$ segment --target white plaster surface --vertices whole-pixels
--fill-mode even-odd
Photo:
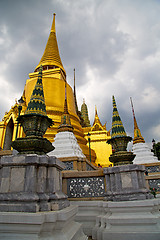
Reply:
[[[78,143],[77,144],[77,140],[73,133],[71,132],[65,131],[67,132],[61,132],[57,133],[55,137],[55,141],[52,143],[55,148],[54,150],[47,154],[51,156],[56,156],[57,158],[70,157],[77,157],[86,158],[81,149]]]
[[[132,149],[134,154],[136,154],[136,155],[133,161],[133,164],[142,164],[153,163],[158,162],[158,160],[156,156],[155,157],[152,151],[151,153],[151,150],[147,144],[145,143],[136,143],[135,145],[134,143]]]
[[[77,206],[71,206],[61,210],[52,212],[26,213],[16,212],[18,213],[4,212],[0,212],[0,239],[9,240],[66,240],[88,240],[87,236],[83,234],[82,228],[80,223],[74,221],[75,214],[77,213]]]
[[[134,201],[113,202],[97,201],[81,201],[71,202],[72,206],[77,204],[79,206],[79,210],[76,216],[75,220],[83,224],[83,229],[85,234],[92,237],[93,240],[143,240],[160,240],[160,212],[159,214],[160,206],[160,199],[150,199],[152,200]]]

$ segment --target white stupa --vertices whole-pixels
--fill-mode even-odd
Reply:
[[[61,158],[72,157],[86,158],[81,149],[73,132],[68,131],[64,131],[62,132],[58,132],[55,137],[55,142],[54,140],[53,145],[55,148],[56,149],[49,153],[50,156],[53,155],[57,157],[57,158]]]
[[[66,90],[66,86],[65,89],[65,95],[64,112],[61,118],[61,124],[58,128],[58,131],[55,137],[55,139],[53,143],[53,146],[56,148],[47,155],[53,156],[52,155],[57,157],[58,158],[69,158],[76,157],[86,159],[86,157],[83,153],[81,149],[73,132],[73,128],[70,121],[70,118],[68,110],[67,101]]]
[[[136,155],[133,161],[133,164],[141,164],[154,163],[158,162],[158,158],[154,156],[153,152],[151,152],[151,150],[147,144],[145,142],[144,138],[142,136],[136,120],[133,106],[132,99],[131,100],[132,109],[134,121],[134,134],[133,145],[132,149],[134,154],[136,154]]]

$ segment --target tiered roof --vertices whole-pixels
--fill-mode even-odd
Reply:
[[[38,76],[37,82],[36,83],[32,94],[26,110],[25,115],[28,114],[37,114],[45,116],[47,116],[46,110],[46,106],[45,104],[43,88],[42,79],[42,66],[40,66]]]
[[[92,129],[92,131],[101,131],[105,129],[106,130],[104,126],[101,124],[97,111],[97,107],[95,105],[95,117]]]
[[[124,128],[120,117],[118,112],[114,96],[112,97],[113,101],[113,108],[112,123],[112,129],[111,138],[119,137],[123,137],[126,136],[126,133]]]

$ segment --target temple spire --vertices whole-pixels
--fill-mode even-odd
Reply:
[[[141,132],[138,126],[135,115],[134,110],[132,99],[130,96],[130,98],[131,104],[133,116],[134,122],[134,135],[133,144],[137,143],[141,143],[139,142],[144,143],[145,141],[143,137],[142,138]]]
[[[111,138],[120,137],[126,136],[126,133],[124,128],[120,117],[118,112],[114,96],[112,97],[113,101],[113,108],[112,123],[112,129]]]
[[[100,121],[98,114],[96,104],[95,106],[95,117],[94,121],[93,126],[97,123],[103,128],[103,127]]]
[[[76,92],[75,81],[75,67],[74,69],[74,98],[76,110],[77,116],[78,114],[78,108],[76,96]]]
[[[71,125],[70,116],[68,111],[67,96],[67,82],[65,82],[65,95],[64,108],[64,112],[61,117],[61,123],[59,127],[58,126],[58,131],[56,132],[64,132],[66,131],[73,132],[73,126]]]
[[[56,14],[54,12],[53,16],[53,20],[51,30],[51,32],[56,33],[55,26],[55,18]]]
[[[30,101],[28,104],[25,114],[35,114],[47,116],[46,109],[45,101],[44,96],[42,80],[42,67],[41,65],[39,70],[38,77],[38,78],[34,88],[33,92],[31,96]]]
[[[38,65],[35,69],[36,72],[42,64],[43,67],[43,70],[53,69],[56,68],[60,68],[64,73],[66,75],[60,56],[58,46],[56,37],[55,22],[55,12],[53,15],[53,20],[51,29],[50,33],[46,46],[44,53]]]
[[[67,83],[65,81],[65,96],[64,109],[64,114],[69,114],[68,110],[67,97]]]
[[[83,103],[81,107],[81,114],[84,121],[84,126],[86,127],[90,127],[91,126],[90,123],[88,113],[88,109],[84,99],[83,98]]]
[[[98,116],[97,110],[97,106],[95,104],[95,116]]]
[[[95,107],[95,116],[92,128],[91,127],[91,131],[101,131],[106,130],[106,127],[101,124],[98,114],[96,105]]]

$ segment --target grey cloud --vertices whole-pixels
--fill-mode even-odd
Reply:
[[[15,88],[14,95],[19,93],[18,99],[23,91],[24,85],[29,73],[33,72],[40,60],[45,48],[51,26],[53,12],[56,12],[56,29],[58,42],[60,53],[64,67],[67,73],[67,80],[73,86],[73,68],[76,67],[76,76],[77,94],[80,106],[82,94],[89,104],[89,111],[93,120],[94,116],[94,105],[97,104],[99,116],[103,125],[107,120],[107,129],[111,128],[112,108],[112,95],[115,94],[116,99],[120,115],[124,124],[126,131],[133,134],[133,121],[129,98],[131,95],[135,103],[135,108],[139,125],[147,142],[152,138],[151,134],[151,130],[154,126],[158,126],[160,117],[159,110],[159,98],[155,104],[155,96],[160,89],[159,79],[160,75],[159,67],[160,61],[158,58],[159,52],[159,41],[160,29],[157,24],[160,20],[159,14],[160,4],[155,1],[146,1],[145,7],[142,1],[131,1],[122,0],[121,4],[117,5],[117,1],[95,1],[49,0],[45,1],[41,0],[35,1],[30,0],[24,1],[1,0],[0,17],[0,63],[2,67],[0,74],[0,81],[7,81],[11,88],[8,98],[11,99],[13,93],[11,89]],[[8,105],[4,101],[0,109],[0,115],[2,119]],[[87,72],[88,68],[94,75],[94,79],[91,79]],[[143,106],[147,98],[147,94],[149,94],[150,103]],[[145,89],[151,89],[152,95],[149,92],[145,93]],[[85,89],[87,82],[89,89]],[[157,106],[153,108],[153,103]],[[153,13],[149,10],[154,9]]]

